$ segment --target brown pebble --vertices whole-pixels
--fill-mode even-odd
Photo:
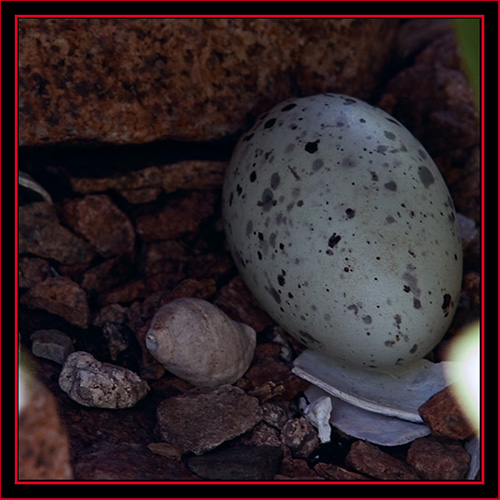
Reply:
[[[369,479],[365,476],[351,471],[333,464],[328,464],[320,462],[315,465],[314,469],[319,475],[328,480],[341,481],[364,481]]]
[[[303,417],[288,420],[282,429],[281,434],[281,439],[282,443],[289,447],[295,457],[302,458],[308,458],[314,450],[319,446],[319,441],[317,433],[313,426]]]
[[[456,439],[466,439],[473,433],[474,429],[465,415],[462,410],[459,402],[456,397],[457,392],[453,389],[454,385],[450,385],[433,396],[419,408],[419,413],[423,420],[431,429],[434,435],[450,437]]]
[[[376,446],[370,443],[363,441],[357,441],[352,444],[346,459],[347,464],[359,472],[380,480],[414,480],[418,479],[417,473],[406,463],[382,451]]]
[[[467,471],[470,460],[470,456],[459,442],[455,440],[431,436],[417,439],[412,443],[408,451],[407,457],[407,461],[425,480],[458,480],[463,479]]]
[[[84,236],[97,250],[101,256],[108,257],[130,253],[134,250],[135,234],[133,226],[128,218],[111,200],[108,195],[88,195],[81,199],[74,199],[66,202],[63,206],[67,223],[78,233]]]
[[[60,316],[70,323],[83,328],[87,328],[90,316],[89,308],[85,292],[74,282],[68,278],[64,277],[50,277],[45,280],[38,283],[34,286],[25,294],[21,298],[21,303],[26,305],[31,308],[36,308],[43,309],[53,314]]]

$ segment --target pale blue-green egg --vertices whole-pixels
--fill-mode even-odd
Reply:
[[[228,244],[240,273],[252,293],[275,321],[309,348],[346,365],[385,369],[410,363],[423,357],[438,344],[449,327],[458,302],[462,273],[462,245],[453,202],[439,170],[420,142],[399,122],[383,111],[351,97],[333,93],[286,100],[258,118],[253,128],[241,137],[235,149],[226,174],[223,191],[223,214]]]

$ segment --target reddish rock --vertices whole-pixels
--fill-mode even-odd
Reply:
[[[318,462],[314,467],[315,472],[324,478],[328,480],[339,481],[364,481],[370,479],[363,475],[353,472],[346,469],[333,464],[329,464]]]
[[[262,412],[257,399],[246,395],[244,391],[236,387],[228,385],[224,385],[214,389],[197,388],[182,395],[164,400],[157,409],[158,429],[162,439],[172,445],[184,451],[192,451],[198,456],[215,448],[224,442],[234,438],[253,428],[262,418]]]
[[[20,19],[19,26],[19,126],[21,145],[36,145],[79,140],[121,144],[144,143],[162,139],[205,141],[230,136],[247,127],[252,119],[279,101],[296,94],[307,95],[325,91],[338,91],[365,98],[378,86],[381,73],[392,53],[398,21],[389,19],[232,19],[228,18],[166,19],[70,19],[66,18],[38,19]]]
[[[417,439],[412,443],[408,451],[407,457],[407,461],[425,480],[459,480],[463,479],[468,469],[470,461],[470,456],[458,441],[450,439],[431,436]]]
[[[146,242],[175,239],[186,233],[191,233],[195,232],[202,221],[213,214],[216,200],[215,194],[210,191],[203,192],[191,191],[181,196],[174,196],[170,198],[168,204],[156,212],[145,215],[141,215],[136,218],[136,226],[138,235]]]
[[[75,191],[85,194],[114,190],[118,191],[132,203],[137,202],[143,203],[156,199],[160,192],[172,193],[180,189],[210,189],[217,188],[222,185],[223,177],[227,163],[218,161],[190,160],[157,166],[152,166],[142,169],[111,176],[97,178],[75,177],[71,178],[71,185]]]
[[[346,463],[357,471],[377,479],[384,480],[415,480],[419,477],[412,468],[404,462],[382,451],[376,446],[370,443],[363,441],[356,441],[351,446],[351,448],[346,458]]]
[[[61,422],[56,400],[50,391],[41,383],[30,376],[26,375],[26,370],[21,367],[20,380],[20,397],[18,429],[18,453],[19,463],[18,476],[20,480],[70,480],[73,476],[70,460],[70,448],[67,433]]]
[[[50,276],[50,268],[48,262],[42,258],[24,256],[19,258],[18,265],[18,286],[21,288],[30,288],[37,283],[44,280]]]
[[[37,202],[19,207],[19,237],[18,246],[19,254],[28,253],[69,265],[87,263],[91,261],[95,254],[95,250],[87,242],[71,233],[68,229],[60,225],[54,206],[46,202]]]
[[[132,224],[128,218],[110,199],[107,195],[88,195],[82,199],[69,200],[64,205],[64,210],[67,223],[78,233],[85,237],[97,250],[100,255],[108,257],[130,253],[134,250],[135,234]]]
[[[306,460],[297,458],[285,457],[282,462],[280,470],[280,476],[274,479],[284,480],[288,479],[310,481],[312,480],[317,481],[323,480],[323,477],[319,475],[316,471],[310,468]]]
[[[433,434],[458,439],[467,439],[474,431],[473,427],[463,412],[459,402],[456,397],[457,392],[452,384],[433,396],[419,408],[419,413],[423,420],[431,429]]]
[[[215,302],[215,304],[227,313],[232,319],[249,325],[258,332],[262,331],[265,327],[273,324],[272,320],[262,309],[253,297],[240,276],[238,275],[225,286],[221,288]]]
[[[43,281],[38,283],[21,297],[21,303],[26,305],[31,308],[36,308],[43,309],[53,314],[60,316],[70,323],[82,328],[87,328],[89,321],[90,313],[85,292],[78,285],[68,278],[62,277],[50,277]]]

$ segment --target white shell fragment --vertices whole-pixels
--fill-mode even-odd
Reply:
[[[318,401],[322,401],[325,397],[329,399],[332,411],[329,421],[333,427],[350,436],[383,446],[396,446],[408,443],[418,438],[428,436],[431,432],[428,426],[391,417],[364,410],[332,396],[312,384],[304,393],[313,406]]]
[[[277,323],[309,348],[331,357],[344,366],[353,365],[371,370],[408,365],[422,358],[438,344],[449,327],[459,300],[462,271],[462,242],[453,201],[437,167],[420,142],[400,123],[388,114],[357,99],[337,94],[325,94],[286,100],[259,117],[252,129],[239,140],[227,170],[223,190],[222,208],[229,247],[243,279],[263,307]]]
[[[304,411],[304,415],[309,422],[318,430],[318,437],[321,443],[326,443],[330,441],[331,437],[330,417],[332,410],[332,399],[326,393],[322,393],[326,395],[319,395],[313,400],[308,397],[310,403]]]
[[[252,361],[256,343],[256,332],[249,326],[233,321],[217,307],[204,300],[193,298],[180,298],[163,306],[156,312],[146,337],[146,346],[157,361],[164,365],[167,370],[181,378],[197,386],[215,387],[225,384],[232,384],[244,374]]]
[[[422,424],[422,420],[417,409],[432,396],[453,382],[448,376],[448,369],[454,362],[433,363],[427,360],[420,360],[405,369],[401,367],[396,371],[392,372],[370,371],[352,368],[346,369],[327,358],[323,357],[312,351],[306,349],[294,362],[293,372],[332,395],[342,400],[366,410]]]
[[[146,396],[149,390],[148,384],[132,371],[120,366],[100,362],[87,352],[78,351],[68,355],[59,378],[59,386],[72,399],[83,406],[113,409],[130,408]]]

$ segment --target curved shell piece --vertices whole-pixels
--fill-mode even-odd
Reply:
[[[147,347],[156,360],[163,364],[167,370],[196,386],[214,387],[224,384],[232,384],[246,372],[252,360],[256,343],[256,332],[249,326],[233,321],[217,307],[204,300],[192,298],[180,298],[163,306],[156,312],[146,337]]]

